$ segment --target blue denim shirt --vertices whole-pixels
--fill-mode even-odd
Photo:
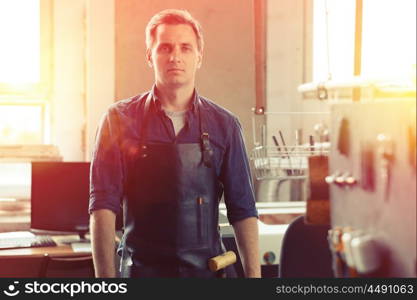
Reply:
[[[216,173],[223,186],[228,219],[231,224],[245,218],[258,216],[255,204],[253,187],[248,160],[245,148],[241,126],[237,118],[230,112],[194,92],[193,100],[185,116],[185,124],[182,130],[175,136],[173,123],[161,108],[161,104],[156,96],[155,87],[149,92],[152,96],[149,119],[147,129],[147,140],[152,143],[200,143],[200,123],[197,103],[200,103],[202,108],[201,113],[206,113],[207,128],[214,154],[214,161]],[[95,147],[91,163],[90,182],[90,197],[89,212],[99,209],[109,209],[118,214],[121,208],[125,185],[128,156],[137,149],[139,141],[139,134],[143,119],[144,103],[148,94],[147,93],[117,102],[111,106],[103,117],[98,128]]]

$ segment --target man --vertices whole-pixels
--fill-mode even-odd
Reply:
[[[224,109],[197,94],[195,90],[195,75],[202,62],[203,40],[200,25],[186,10],[165,10],[153,16],[146,28],[146,58],[155,75],[155,84],[150,92],[118,102],[111,106],[100,125],[92,161],[90,197],[91,231],[96,277],[115,277],[114,253],[115,217],[123,203],[124,223],[124,234],[119,249],[122,253],[122,276],[139,277],[200,277],[207,278],[219,276],[221,272],[213,273],[208,268],[208,259],[224,252],[218,229],[218,204],[224,191],[229,222],[233,225],[238,247],[246,277],[260,277],[257,217],[249,168],[240,125],[236,117]]]

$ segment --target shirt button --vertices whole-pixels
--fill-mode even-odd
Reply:
[[[142,149],[147,149],[147,147],[148,146],[144,145],[143,144]]]
[[[142,158],[146,158],[147,156],[147,154],[142,154]]]

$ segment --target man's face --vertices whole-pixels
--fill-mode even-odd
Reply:
[[[163,86],[175,87],[179,87],[191,84],[194,85],[195,74],[197,69],[201,66],[202,56],[197,45],[197,37],[190,25],[183,24],[173,25],[161,24],[156,28],[155,35],[155,39],[151,49],[147,50],[147,59],[149,64],[154,70],[156,83]]]

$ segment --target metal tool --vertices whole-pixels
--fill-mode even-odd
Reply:
[[[275,136],[272,136],[275,146],[277,146],[278,153],[279,152],[281,152],[280,146],[278,142],[278,141]]]
[[[282,133],[280,129],[279,132],[279,134],[281,139],[282,145],[283,143],[284,151],[286,152],[288,159],[289,157],[289,156],[285,141]]]
[[[295,134],[296,146],[301,146],[303,142],[302,133],[303,132],[302,129],[297,129],[296,131],[295,129]]]
[[[309,137],[310,151],[313,152],[314,150],[314,139],[313,135],[310,135]]]

